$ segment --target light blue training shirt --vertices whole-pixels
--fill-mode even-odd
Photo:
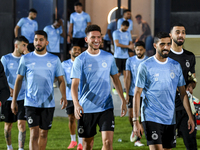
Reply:
[[[124,18],[120,18],[119,20],[118,18],[117,25],[117,29],[120,29],[123,21],[125,21],[125,19]],[[127,31],[131,32],[133,29],[133,21],[130,19],[126,20],[129,22],[129,27]]]

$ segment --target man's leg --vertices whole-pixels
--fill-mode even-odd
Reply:
[[[7,145],[8,149],[12,150],[12,146],[11,146],[11,129],[12,129],[12,123],[5,122],[5,124],[4,124],[4,135],[5,135],[5,140],[6,140]],[[11,147],[10,146],[11,146]],[[10,147],[10,148],[9,147]]]
[[[102,137],[102,141],[103,145],[102,150],[113,150],[113,138],[114,132],[112,131],[101,131]]]
[[[92,150],[94,141],[94,137],[89,137],[91,138],[82,138],[83,140],[82,139],[83,145],[83,150]]]
[[[39,126],[34,126],[36,127],[32,127],[28,128],[30,129],[30,137],[29,146],[29,150],[39,150],[38,140],[39,138]]]
[[[24,149],[25,140],[26,136],[26,121],[24,120],[18,120],[18,128],[19,132],[18,137],[18,147],[22,149]]]
[[[69,120],[69,124],[68,124],[70,132],[71,140],[71,142],[69,146],[68,145],[68,150],[69,148],[73,148],[77,145],[76,138],[76,131],[75,133],[76,129],[76,121],[75,123],[76,120],[74,114],[68,114]]]
[[[47,144],[47,140],[48,130],[39,129],[39,139],[38,140],[39,150],[45,150]]]
[[[149,145],[149,149],[152,150],[163,150],[163,146],[161,145],[163,144],[157,144],[153,145]],[[164,149],[164,150],[168,150],[166,149]],[[169,148],[169,150],[170,150],[170,149]]]

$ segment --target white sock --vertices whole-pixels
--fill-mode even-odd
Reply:
[[[19,148],[18,150],[25,150],[23,148]]]
[[[72,135],[70,135],[71,137],[71,141],[76,141],[76,134]]]
[[[82,138],[78,136],[78,143],[81,144],[82,144]]]
[[[12,144],[11,145],[7,145],[8,150],[9,149],[13,149]]]

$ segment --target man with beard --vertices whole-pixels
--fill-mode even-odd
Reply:
[[[126,77],[125,81],[126,93],[126,101],[128,104],[129,121],[132,127],[132,131],[133,129],[133,124],[132,120],[133,116],[133,98],[134,94],[135,86],[136,77],[139,64],[148,58],[149,57],[145,56],[145,44],[143,41],[139,41],[135,43],[135,50],[136,56],[131,57],[127,59],[126,64]],[[135,142],[134,146],[143,146],[145,145],[140,142],[140,138],[135,136],[134,135],[133,130],[130,137],[130,141],[133,142]],[[144,94],[142,94],[141,99],[144,98]]]
[[[93,145],[94,141],[94,136],[96,133],[96,127],[98,123],[98,127],[99,126],[102,137],[102,144],[103,142],[102,150],[113,150],[112,142],[113,144],[114,125],[113,102],[112,97],[110,91],[110,76],[122,101],[121,110],[121,117],[126,114],[126,104],[125,100],[123,96],[121,84],[119,79],[117,75],[117,69],[114,58],[110,53],[104,51],[99,49],[102,40],[100,27],[97,25],[90,25],[85,29],[86,36],[85,40],[88,44],[88,49],[77,57],[74,61],[71,76],[72,80],[72,85],[71,89],[72,93],[72,98],[74,103],[75,111],[74,111],[76,119],[78,119],[78,133],[80,137],[83,137],[83,150],[92,150]],[[80,99],[78,102],[78,93],[79,81],[80,83]]]
[[[143,62],[139,65],[138,69],[138,73],[136,78],[135,91],[133,101],[133,113],[134,133],[141,138],[142,128],[139,122],[140,102],[141,94],[143,90],[145,97],[142,102],[141,113],[141,119],[147,141],[147,145],[149,145],[150,150],[169,150],[176,146],[176,141],[175,126],[176,122],[175,115],[175,100],[176,90],[178,86],[180,96],[186,111],[189,117],[188,122],[188,128],[191,134],[194,130],[194,122],[193,117],[189,103],[188,97],[186,93],[185,86],[185,82],[180,64],[176,61],[168,57],[170,50],[171,45],[171,41],[170,37],[168,33],[158,33],[154,39],[154,47],[156,50],[156,54]]]
[[[184,25],[179,23],[177,23],[172,26],[170,34],[172,40],[172,44],[170,54],[169,52],[169,57],[179,62],[182,68],[183,73],[186,84],[188,81],[188,72],[191,72],[194,76],[195,78],[195,66],[196,62],[195,59],[195,55],[191,52],[184,49],[183,48],[183,44],[185,40],[186,32]],[[176,128],[178,129],[178,133],[183,137],[184,143],[187,149],[188,150],[197,150],[196,134],[197,132],[196,124],[196,120],[195,115],[193,115],[195,122],[195,130],[192,134],[188,134],[190,130],[188,130],[187,125],[188,116],[185,110],[181,101],[179,91],[177,91],[176,96],[176,106],[175,104],[176,110]],[[196,85],[196,83],[193,83],[193,89]]]
[[[3,113],[5,117],[4,132],[4,133],[6,140],[7,146],[7,150],[13,150],[11,140],[11,131],[13,122],[18,122],[18,128],[19,132],[18,137],[18,142],[19,150],[23,150],[26,136],[26,125],[25,110],[24,106],[25,90],[25,80],[23,80],[22,86],[18,96],[17,99],[17,103],[19,107],[19,112],[15,115],[13,114],[11,108],[11,104],[13,95],[13,91],[15,83],[16,77],[17,79],[17,74],[16,74],[19,64],[20,59],[24,52],[25,51],[27,51],[27,47],[29,42],[24,36],[20,36],[14,39],[14,52],[6,55],[2,56],[1,61],[4,67],[6,77],[9,85],[10,91],[10,96],[7,100],[3,106]]]
[[[28,17],[25,17],[21,18],[17,24],[14,29],[14,33],[15,37],[18,37],[19,33],[18,35],[19,28],[21,28],[21,35],[25,36],[29,41],[28,50],[30,51],[34,51],[34,47],[33,43],[34,39],[34,32],[38,30],[38,25],[37,21],[33,20],[35,19],[37,15],[37,11],[33,8],[29,10],[29,14]]]
[[[77,45],[73,45],[70,51],[69,52],[72,58],[62,62],[62,66],[65,74],[65,79],[67,83],[66,88],[66,95],[68,100],[67,101],[66,113],[68,114],[69,120],[69,128],[71,136],[71,142],[69,146],[68,145],[68,149],[74,148],[77,144],[76,139],[76,120],[74,114],[74,106],[71,94],[71,85],[72,81],[70,77],[71,72],[73,64],[74,61],[77,56],[81,54],[81,47]],[[78,137],[78,141],[79,143],[77,149],[78,150],[82,150],[82,138]],[[80,96],[80,94],[79,93],[78,96],[78,100]]]
[[[65,108],[67,104],[65,86],[65,82],[63,77],[64,73],[61,64],[60,59],[56,56],[47,52],[46,47],[48,45],[47,36],[46,32],[40,30],[35,32],[34,42],[35,50],[34,52],[29,53],[25,55],[21,58],[17,72],[17,77],[14,88],[14,92],[11,107],[13,113],[16,114],[18,110],[18,106],[16,101],[21,85],[24,76],[26,76],[26,92],[24,105],[28,124],[30,130],[30,134],[29,149],[32,150],[45,150],[47,142],[47,138],[48,132],[52,125],[53,116],[55,107],[54,94],[53,84],[54,78],[57,78],[60,86],[60,90],[62,97],[59,104],[63,104],[61,110]]]
[[[126,70],[125,72],[126,61],[128,57],[129,59],[128,49],[133,49],[134,47],[134,45],[132,43],[131,35],[129,31],[127,31],[129,27],[129,22],[127,21],[123,21],[120,29],[113,32],[113,37],[115,49],[114,56],[118,70],[118,77],[122,74],[124,75],[123,80],[125,85]],[[113,88],[113,93],[116,94],[116,90],[114,89]]]

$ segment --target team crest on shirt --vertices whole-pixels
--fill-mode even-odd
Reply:
[[[47,67],[51,67],[52,65],[49,61],[47,64]]]
[[[172,72],[171,71],[170,76],[173,80],[175,76],[175,74],[176,73]]]
[[[10,63],[10,68],[13,68],[14,63]]]
[[[107,63],[104,61],[103,60],[102,65],[105,69],[107,67]]]
[[[158,133],[157,135],[156,131],[152,131],[152,136],[151,136],[153,140],[157,140],[158,138]]]
[[[190,63],[189,60],[186,60],[186,67],[190,68],[188,67],[190,67]]]
[[[154,76],[154,80],[157,81],[158,81],[159,73],[156,73]]]

